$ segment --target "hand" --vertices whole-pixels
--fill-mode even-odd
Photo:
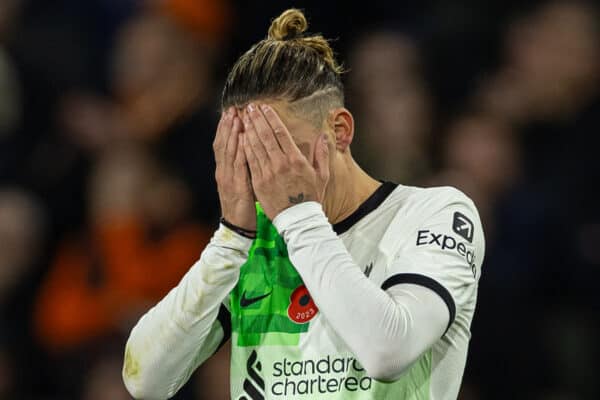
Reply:
[[[216,170],[215,174],[219,195],[222,215],[226,220],[239,227],[248,230],[256,230],[256,214],[254,197],[247,165],[246,157],[240,142],[242,134],[242,123],[234,107],[230,107],[222,116],[217,128],[216,136],[213,145],[216,163]]]
[[[307,201],[313,201],[322,202],[326,186],[329,179],[329,152],[327,144],[327,136],[323,134],[318,136],[315,144],[314,159],[311,164],[304,156],[294,142],[288,130],[272,107],[263,104],[259,108],[251,103],[247,108],[247,112],[244,116],[245,133],[242,140],[244,150],[251,174],[252,185],[257,198],[268,217],[272,220],[282,211],[296,204]]]

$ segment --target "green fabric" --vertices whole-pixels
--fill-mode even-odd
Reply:
[[[295,323],[288,315],[292,293],[305,284],[290,261],[284,241],[257,203],[257,237],[250,248],[248,260],[241,267],[239,280],[230,297],[233,342],[231,364],[232,396],[236,399],[246,399],[255,398],[248,393],[263,393],[265,399],[296,398],[315,400],[325,398],[351,400],[393,399],[412,400],[430,400],[430,393],[432,362],[432,349],[427,351],[397,380],[389,383],[377,381],[367,376],[362,369],[351,368],[346,371],[285,376],[275,371],[274,367],[310,361],[315,363],[326,357],[348,359],[349,355],[332,353],[326,350],[320,355],[298,346],[301,333],[308,331],[310,323]],[[340,382],[339,388],[332,392],[317,392],[313,383],[321,380]],[[242,297],[249,299],[261,297],[268,293],[269,295],[244,307],[240,306]],[[349,379],[356,379],[352,391],[345,387],[342,382]],[[301,392],[310,386],[311,392]],[[274,346],[266,350],[265,346]],[[261,394],[256,398],[263,398]]]
[[[289,260],[286,246],[284,241],[257,203],[257,236],[250,249],[248,259],[241,267],[239,280],[230,297],[230,307],[232,322],[232,330],[237,333],[237,346],[280,345],[296,345],[299,340],[299,334],[308,330],[309,323],[298,324],[288,318],[288,308],[290,304],[290,296],[294,290],[303,285],[303,281]],[[242,308],[240,303],[243,295],[250,299],[261,296],[270,293],[267,297],[248,306]],[[272,333],[281,333],[276,335]]]

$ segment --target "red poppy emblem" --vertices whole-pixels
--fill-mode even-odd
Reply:
[[[291,320],[297,323],[306,323],[316,316],[318,309],[306,287],[303,285],[295,289],[290,298],[290,304],[288,308],[288,315]]]

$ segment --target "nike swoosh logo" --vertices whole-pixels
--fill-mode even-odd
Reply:
[[[267,297],[272,293],[270,292],[269,292],[263,295],[257,297],[249,298],[246,297],[246,292],[244,291],[240,300],[240,306],[242,307],[246,307],[259,301]]]

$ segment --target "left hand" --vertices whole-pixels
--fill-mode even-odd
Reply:
[[[259,107],[251,103],[247,108],[247,112],[244,118],[245,131],[242,141],[251,174],[252,185],[256,196],[267,216],[272,220],[282,211],[298,203],[309,201],[322,202],[329,177],[329,152],[326,134],[319,135],[316,140],[313,163],[307,160],[294,142],[288,130],[272,107],[264,104]]]

